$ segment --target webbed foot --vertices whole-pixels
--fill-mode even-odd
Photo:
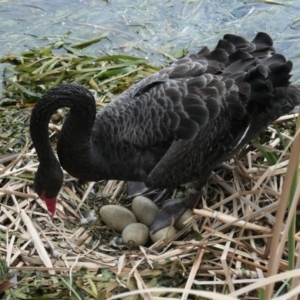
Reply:
[[[203,191],[198,191],[193,189],[182,199],[172,199],[166,200],[161,210],[158,214],[153,222],[150,227],[150,232],[153,233],[161,229],[170,225],[173,219],[176,223],[188,208],[192,209],[198,202],[199,198]]]
[[[134,197],[141,196],[149,197],[152,201],[157,202],[163,199],[168,195],[169,191],[169,189],[165,189],[161,190],[162,189],[158,189],[152,190],[154,189],[147,188],[143,182],[137,182],[129,181],[127,182],[128,190],[128,194],[127,199],[133,199]]]
[[[200,192],[194,189],[191,189],[186,196],[182,199],[169,199],[165,201],[161,210],[156,217],[150,227],[150,232],[153,233],[161,229],[170,225],[173,219],[176,223],[188,208],[192,209],[197,203],[201,194],[204,192],[202,188]],[[143,182],[134,182],[128,181],[128,194],[127,199],[131,199],[137,196],[144,196],[148,197],[156,202],[164,198],[169,193],[169,189],[161,190],[152,190],[146,187]]]

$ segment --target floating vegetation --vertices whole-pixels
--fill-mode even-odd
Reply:
[[[110,101],[113,96],[120,93],[125,90],[136,81],[157,71],[158,69],[148,64],[146,60],[130,56],[122,55],[96,57],[88,54],[81,50],[106,37],[105,33],[98,38],[78,44],[71,45],[61,40],[41,49],[26,51],[19,56],[12,54],[7,55],[0,60],[0,63],[10,63],[4,69],[4,81],[5,87],[0,105],[14,105],[19,104],[24,105],[36,102],[46,90],[63,82],[75,82],[86,86],[96,91],[100,96],[109,99],[101,102]]]

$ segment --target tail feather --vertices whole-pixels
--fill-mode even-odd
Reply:
[[[245,139],[242,144],[244,144],[249,142],[261,132],[270,124],[283,115],[288,113],[296,106],[300,104],[300,85],[293,84],[286,88],[282,87],[274,89],[273,96],[274,94],[274,101],[275,105],[267,112],[262,112],[253,117],[250,128]]]
[[[272,82],[274,87],[285,87],[289,86],[290,82],[289,80],[291,77],[290,71],[292,70],[292,66],[293,66],[291,61],[287,61],[286,63],[276,64],[270,65],[269,68],[270,69],[269,78]]]
[[[225,68],[223,74],[234,80],[237,85],[243,82],[249,84],[251,89],[248,105],[248,109],[250,114],[261,111],[269,111],[272,107],[277,105],[278,100],[276,89],[290,86],[291,71],[293,66],[291,61],[287,61],[283,55],[279,54],[275,54],[272,38],[266,33],[261,32],[256,35],[252,42],[249,42],[243,37],[230,34],[225,35],[223,39],[219,41],[216,49],[221,49],[228,54],[228,60],[225,64]]]
[[[267,34],[263,32],[259,32],[255,37],[252,42],[253,43],[257,45],[266,45],[272,47],[273,45],[273,41],[271,37]]]

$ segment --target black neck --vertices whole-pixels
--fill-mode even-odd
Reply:
[[[36,149],[38,157],[41,163],[40,168],[55,168],[60,167],[51,147],[48,135],[48,126],[51,116],[60,108],[69,106],[72,117],[67,119],[67,127],[70,127],[72,122],[74,131],[70,132],[69,135],[73,139],[77,137],[77,144],[87,146],[87,140],[90,141],[96,110],[94,97],[84,88],[78,85],[65,84],[67,85],[61,85],[50,90],[42,97],[33,110],[30,125],[30,131],[33,143]]]

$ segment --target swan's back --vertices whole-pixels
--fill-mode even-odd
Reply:
[[[282,54],[275,54],[272,40],[266,33],[258,33],[251,43],[242,37],[229,34],[219,41],[215,49],[211,51],[205,46],[198,53],[179,60],[166,68],[134,85],[120,96],[97,115],[94,129],[102,148],[105,141],[110,155],[118,156],[118,160],[128,162],[128,167],[135,174],[141,174],[141,179],[150,187],[154,188],[172,186],[191,181],[210,172],[217,165],[258,134],[277,118],[286,113],[299,103],[299,87],[289,85],[290,73],[293,64],[286,60]],[[124,148],[124,153],[119,152]]]

